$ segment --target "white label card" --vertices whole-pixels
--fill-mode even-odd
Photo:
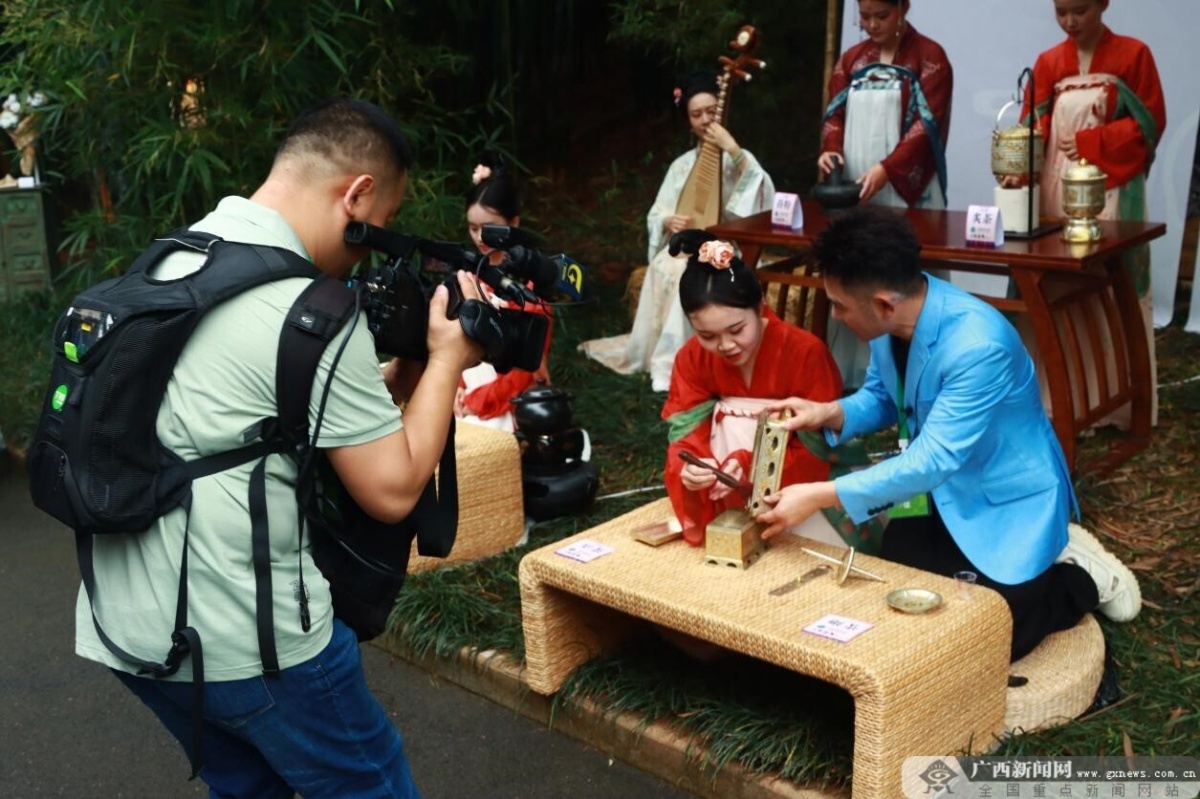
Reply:
[[[1004,245],[1004,229],[1001,211],[997,206],[971,205],[967,208],[966,219],[965,243],[969,246],[998,247]]]
[[[787,227],[793,229],[801,229],[803,225],[803,211],[799,196],[793,193],[777,192],[774,201],[771,220],[773,226]]]
[[[613,552],[614,550],[611,546],[587,539],[582,539],[555,550],[556,554],[585,563]]]
[[[802,631],[840,642],[847,642],[873,627],[872,623],[853,619],[835,614],[830,614],[804,628]]]

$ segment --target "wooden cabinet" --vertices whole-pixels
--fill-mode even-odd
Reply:
[[[50,285],[51,277],[42,192],[36,189],[0,189],[0,302],[6,301],[23,291],[44,289]]]

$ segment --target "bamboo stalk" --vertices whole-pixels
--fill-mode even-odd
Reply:
[[[841,4],[840,0],[827,0],[826,38],[825,45],[825,54],[822,95],[822,114],[830,102],[829,85],[836,60],[838,46],[837,39],[838,22]]]

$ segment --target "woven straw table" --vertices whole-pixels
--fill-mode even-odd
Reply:
[[[838,685],[852,694],[855,704],[853,799],[896,799],[902,795],[901,770],[905,757],[986,751],[1003,732],[1012,617],[999,594],[976,586],[969,601],[956,600],[954,581],[861,554],[854,563],[889,580],[885,583],[852,578],[839,587],[831,571],[779,596],[768,593],[821,563],[800,549],[806,546],[837,556],[839,550],[790,535],[777,536],[759,560],[746,571],[704,564],[704,551],[678,540],[654,549],[631,538],[631,531],[671,516],[666,498],[523,557],[519,570],[526,658],[525,680],[536,693],[553,694],[576,667],[627,639],[643,619]],[[890,609],[884,598],[889,591],[905,587],[930,588],[947,600],[930,614],[910,615]],[[844,644],[801,631],[829,613],[871,623],[875,626]],[[556,549],[582,538],[612,546],[612,553],[584,564],[554,553]]]
[[[414,541],[408,568],[409,574],[446,564],[474,560],[498,554],[517,544],[524,535],[523,493],[519,444],[512,433],[467,423],[456,424],[455,451],[459,489],[459,521],[454,547],[446,559],[419,556]]]

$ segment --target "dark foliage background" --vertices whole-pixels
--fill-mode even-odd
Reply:
[[[347,93],[376,101],[401,117],[416,146],[420,166],[399,224],[431,235],[459,234],[460,199],[476,152],[498,145],[551,187],[586,203],[589,177],[595,170],[645,172],[648,202],[670,158],[689,145],[684,118],[670,100],[676,76],[694,68],[713,68],[739,26],[750,21],[761,30],[760,55],[770,67],[733,93],[730,127],[785,188],[805,187],[812,181],[821,98],[826,0],[716,2],[511,0],[448,0],[444,2],[223,0],[201,4],[179,0],[129,3],[112,0],[15,0],[2,7],[0,92],[43,91],[50,99],[39,121],[41,166],[60,205],[61,243],[76,285],[115,271],[156,232],[199,217],[223,194],[248,192],[265,173],[281,131],[299,109],[324,96]],[[197,88],[192,106],[183,99],[189,83]]]

